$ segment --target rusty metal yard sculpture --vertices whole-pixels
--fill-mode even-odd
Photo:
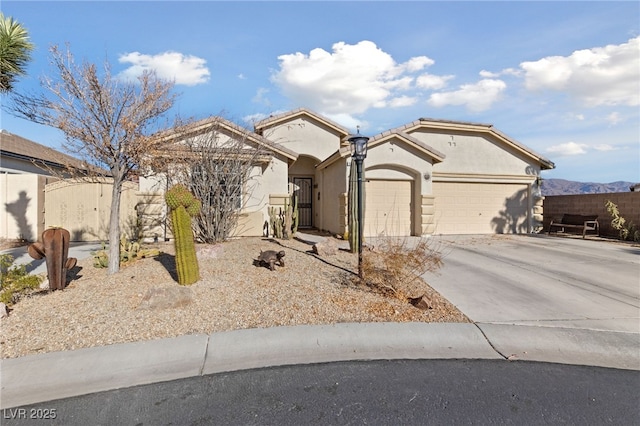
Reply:
[[[44,258],[46,261],[50,290],[63,290],[66,285],[66,281],[67,271],[76,266],[77,259],[68,257],[70,234],[66,229],[53,227],[46,230],[42,233],[42,242],[37,242],[29,245],[28,252],[31,257],[38,260]]]

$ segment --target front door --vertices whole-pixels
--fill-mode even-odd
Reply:
[[[294,197],[297,198],[298,206],[298,215],[299,219],[298,228],[309,228],[313,226],[312,219],[312,178],[306,178],[294,177],[293,179],[294,189]]]

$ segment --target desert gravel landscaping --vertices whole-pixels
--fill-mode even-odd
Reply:
[[[405,300],[383,295],[353,281],[354,273],[357,269],[357,256],[341,249],[332,255],[320,256],[311,252],[311,245],[298,239],[274,240],[263,238],[242,238],[215,245],[197,245],[201,280],[190,286],[179,286],[176,282],[172,243],[155,244],[163,253],[158,257],[137,260],[122,267],[119,273],[109,276],[106,269],[94,268],[92,259],[81,259],[71,275],[71,281],[64,291],[39,291],[13,305],[9,315],[1,320],[0,348],[3,358],[13,358],[30,354],[51,352],[200,333],[204,334],[241,329],[299,325],[315,325],[348,322],[469,322],[463,314],[424,282],[405,283],[402,292],[413,297],[425,295],[432,309],[418,309]],[[276,266],[275,272],[253,263],[262,250],[282,250],[286,252],[285,267]]]

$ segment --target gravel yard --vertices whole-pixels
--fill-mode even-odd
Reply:
[[[8,317],[1,320],[0,350],[4,359],[34,354],[200,333],[206,334],[239,329],[310,324],[328,324],[346,322],[469,322],[465,316],[424,282],[411,283],[401,290],[414,297],[426,295],[433,309],[421,310],[403,300],[374,293],[368,287],[355,285],[351,280],[357,270],[357,256],[341,249],[334,255],[321,257],[311,253],[311,245],[295,239],[282,241],[262,238],[241,238],[218,245],[197,245],[201,279],[196,284],[186,287],[179,286],[176,281],[172,242],[155,245],[163,252],[159,257],[138,260],[122,267],[119,273],[109,276],[105,269],[94,268],[92,259],[81,260],[72,272],[72,280],[64,291],[39,291],[13,305]],[[275,272],[253,264],[261,250],[285,250],[285,267],[276,266]],[[168,301],[174,303],[170,308],[161,303]]]

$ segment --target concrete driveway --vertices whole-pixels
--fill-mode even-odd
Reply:
[[[640,247],[611,241],[538,235],[488,235],[484,236],[442,236],[434,238],[434,246],[439,246],[445,255],[443,267],[435,274],[427,273],[425,280],[476,323],[493,324],[529,325],[635,333],[640,333]]]
[[[640,369],[640,248],[617,242],[591,239],[552,237],[541,235],[495,235],[491,236],[441,236],[433,239],[433,244],[445,254],[444,265],[438,273],[424,275],[427,282],[469,317],[495,351],[507,359],[606,366],[616,368]]]

